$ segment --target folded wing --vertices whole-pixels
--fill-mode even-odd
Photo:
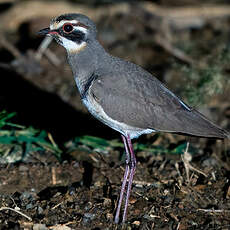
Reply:
[[[182,133],[190,135],[219,138],[225,138],[229,137],[229,133],[217,126],[196,110],[188,106],[170,91],[158,80],[146,71],[129,62],[130,68],[126,67],[126,71],[117,71],[106,73],[101,75],[95,80],[90,88],[90,92],[102,107],[104,111],[108,116],[117,121],[122,122],[131,126],[144,129],[153,129],[157,131]]]

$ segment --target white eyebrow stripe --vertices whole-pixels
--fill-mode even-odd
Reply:
[[[84,33],[88,32],[87,31],[87,29],[83,27],[79,26],[73,26],[75,30],[78,30],[83,32]]]
[[[64,25],[66,23],[76,24],[79,22],[76,20],[62,20],[62,21],[58,23],[56,22],[55,22],[52,24],[50,24],[50,28],[51,30],[58,29]]]

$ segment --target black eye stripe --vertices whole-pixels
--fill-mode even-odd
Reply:
[[[84,41],[85,41],[85,33],[81,32],[83,31],[78,30],[74,30],[70,33],[66,33],[61,29],[58,30],[59,35],[65,38],[75,42],[79,44]]]
[[[73,31],[68,33],[63,31],[63,27],[64,25],[63,26],[57,29],[51,31],[56,32],[60,35],[58,36],[61,36],[72,41],[76,42],[78,44],[83,43],[81,42],[86,41],[87,37],[86,39],[86,34],[80,30],[74,29],[76,30],[71,30]],[[75,26],[73,23],[72,26]]]
[[[79,31],[73,31],[72,33],[68,34],[67,33],[65,37],[70,40],[74,41],[78,43],[80,43],[85,40],[85,34],[82,32],[78,30]]]

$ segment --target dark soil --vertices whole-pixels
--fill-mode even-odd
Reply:
[[[31,221],[12,210],[0,210],[0,229],[38,229],[44,229],[38,223],[52,229],[59,224],[74,229],[116,229],[120,226],[113,225],[113,220],[121,183],[124,168],[120,160],[122,149],[119,149],[103,155],[94,152],[76,151],[70,153],[72,159],[77,156],[78,160],[66,160],[61,163],[54,160],[45,163],[40,161],[25,164],[25,163],[6,165],[1,165],[0,172],[1,208],[8,207],[15,209],[30,217]],[[127,226],[122,227],[134,229],[230,229],[230,212],[229,153],[220,147],[214,151],[209,146],[214,143],[203,141],[204,150],[194,156],[191,162],[192,166],[206,174],[205,176],[193,170],[189,172],[189,181],[186,180],[185,168],[180,155],[155,155],[144,152],[137,152],[138,164],[129,206]],[[219,141],[218,146],[224,144]]]

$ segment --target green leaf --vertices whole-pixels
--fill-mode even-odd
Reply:
[[[28,154],[33,151],[45,151],[47,150],[53,152],[55,156],[60,160],[62,152],[55,143],[55,146],[51,143],[46,132],[43,129],[42,131],[35,129],[32,127],[27,128],[23,126],[9,122],[9,118],[10,119],[15,116],[15,113],[7,113],[6,111],[2,111],[1,113],[0,111],[0,145],[9,145],[9,148],[12,148],[12,146],[19,146],[21,150],[22,150],[21,146],[25,146],[24,152],[20,156],[11,158],[9,159],[21,159]],[[1,155],[5,153],[0,152]],[[7,162],[8,157],[5,161]]]

